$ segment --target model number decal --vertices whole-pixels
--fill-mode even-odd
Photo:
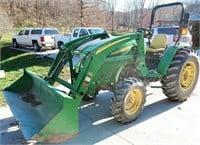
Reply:
[[[99,54],[100,53],[106,49],[122,41],[129,39],[130,37],[126,38],[124,38],[119,40],[112,43],[110,43],[100,48],[96,51],[96,54]]]

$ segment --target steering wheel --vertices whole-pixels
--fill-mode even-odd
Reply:
[[[145,38],[151,38],[152,34],[152,31],[146,28],[139,28],[138,27],[137,32],[143,33]]]

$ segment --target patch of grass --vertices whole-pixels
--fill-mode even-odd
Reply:
[[[44,57],[39,57],[38,55],[29,53],[23,53],[23,52],[11,49],[10,50],[11,44],[11,34],[6,34],[0,41],[0,70],[4,70],[5,72],[5,78],[1,78],[0,81],[0,106],[5,105],[6,103],[3,95],[2,90],[10,85],[15,81],[20,78],[23,74],[23,68],[28,68],[28,70],[30,70],[34,72],[39,76],[45,77],[43,76],[47,75],[49,69],[53,61],[52,59]]]

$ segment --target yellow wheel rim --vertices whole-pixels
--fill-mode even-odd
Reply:
[[[187,63],[186,64],[182,70],[180,76],[180,83],[182,88],[187,89],[191,87],[194,82],[196,78],[196,72],[197,74],[196,70],[197,72],[195,65],[195,63],[191,61],[190,61]]]
[[[128,114],[132,114],[136,113],[139,109],[142,103],[142,97],[143,97],[142,93],[140,89],[133,89],[135,90],[131,90],[127,95],[125,98],[124,104],[125,106],[125,112]]]

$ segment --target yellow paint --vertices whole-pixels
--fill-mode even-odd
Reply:
[[[139,89],[133,89],[135,90],[131,90],[127,95],[124,102],[125,108],[126,113],[131,115],[136,113],[139,109],[141,107],[143,98],[142,91]]]
[[[133,46],[129,46],[122,48],[119,50],[115,51],[110,55],[115,55],[119,53],[121,54],[121,53],[129,51],[132,47]]]
[[[98,54],[105,50],[106,49],[116,44],[121,42],[130,38],[131,37],[126,37],[128,38],[124,38],[119,40],[112,43],[110,43],[100,48],[96,51],[96,54]]]
[[[195,80],[197,75],[195,74],[197,74],[197,70],[195,66],[195,63],[193,61],[189,61],[184,67],[182,71],[181,70],[180,79],[181,88],[182,86],[185,90],[186,89],[190,88],[193,84]]]
[[[182,36],[183,35],[187,35],[187,28],[183,27],[181,31]]]

